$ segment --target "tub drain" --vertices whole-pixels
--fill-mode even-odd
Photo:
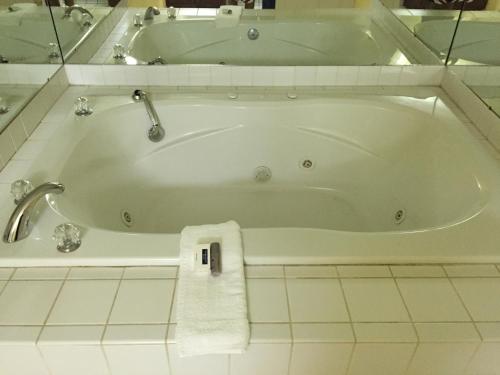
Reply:
[[[394,214],[395,224],[400,224],[405,220],[406,214],[405,210],[403,209],[396,211],[395,216]]]
[[[126,210],[122,210],[121,213],[121,217],[122,221],[126,227],[131,227],[133,223],[131,214],[127,211]]]

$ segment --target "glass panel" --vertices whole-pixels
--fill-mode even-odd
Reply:
[[[0,133],[7,125],[24,107],[43,85],[57,70],[61,65],[60,52],[57,39],[51,19],[49,8],[40,2],[18,2],[10,0],[0,0]]]
[[[101,42],[91,45],[87,42],[81,45],[92,52],[85,54],[75,54],[65,62],[83,64],[144,65],[177,64],[267,65],[358,65],[363,66],[380,65],[443,64],[422,42],[416,46],[414,34],[405,28],[401,33],[401,24],[395,16],[377,0],[316,0],[312,1],[278,0],[248,0],[244,2],[235,0],[128,0],[127,9],[121,4],[113,10],[112,15],[120,8],[120,16],[108,16],[107,35]],[[56,24],[62,21],[56,16]],[[419,16],[420,23],[423,17]]]
[[[102,45],[108,34],[106,18],[111,14],[113,9],[119,4],[119,0],[83,0],[76,3],[72,0],[46,0],[49,2],[61,48],[62,54],[65,62],[69,62],[72,58],[76,64],[87,60],[90,53]],[[83,46],[83,42],[88,42],[84,45]]]
[[[459,0],[383,0],[383,2],[399,20],[401,24],[415,36],[418,41],[416,45],[424,44],[443,65],[445,63],[455,31],[463,2]],[[483,0],[470,0],[470,4],[485,1]]]
[[[449,65],[500,65],[500,0],[475,0],[471,2],[465,2],[464,8],[450,54]]]

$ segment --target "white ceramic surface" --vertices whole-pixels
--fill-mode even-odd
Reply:
[[[179,232],[185,226],[236,219],[243,228],[245,261],[250,264],[282,263],[385,262],[389,263],[498,260],[497,231],[491,229],[498,225],[499,183],[495,162],[437,96],[414,98],[406,96],[335,96],[303,95],[296,99],[276,94],[246,94],[233,101],[224,94],[163,94],[154,97],[154,103],[166,130],[166,138],[160,143],[151,143],[145,135],[150,124],[143,103],[133,103],[129,96],[105,96],[92,99],[96,104],[95,113],[88,118],[77,118],[72,113],[23,177],[31,178],[35,184],[56,179],[67,186],[63,195],[47,197],[52,209],[43,209],[29,238],[14,244],[1,244],[0,262],[4,265],[84,265],[173,264],[177,262]],[[58,254],[50,238],[56,225],[70,221],[83,228],[83,246],[74,254]],[[255,168],[266,165],[273,174],[268,182],[259,182],[254,179]],[[129,227],[121,220],[123,210],[131,214],[132,222]],[[405,210],[405,220],[398,224],[394,216],[398,210]],[[301,166],[304,160],[313,161],[310,169]],[[10,212],[4,211],[2,222]]]

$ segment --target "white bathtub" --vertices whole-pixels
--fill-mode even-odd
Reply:
[[[161,56],[168,64],[215,64],[248,65],[374,65],[409,64],[409,58],[398,48],[397,43],[364,13],[340,16],[329,19],[293,19],[289,20],[275,19],[242,19],[236,27],[217,28],[213,18],[193,18],[167,22],[165,16],[157,16],[152,23],[146,23],[140,30],[131,25],[121,43],[128,46],[129,54],[132,58],[127,62],[143,64]],[[246,36],[249,28],[256,28],[259,32],[259,39],[251,40]]]
[[[243,228],[245,260],[248,264],[340,263],[485,262],[499,261],[500,185],[499,168],[438,97],[371,96],[303,95],[294,100],[282,95],[242,95],[236,100],[229,100],[225,94],[183,95],[155,95],[154,103],[165,128],[167,136],[159,143],[151,143],[145,135],[150,124],[143,103],[132,103],[129,96],[99,98],[95,113],[87,118],[77,118],[71,114],[57,135],[36,160],[26,176],[36,183],[53,180],[66,184],[63,195],[47,197],[51,208],[43,209],[30,237],[16,244],[0,244],[0,265],[116,265],[173,264],[177,262],[179,233],[183,226],[237,220]],[[84,233],[82,248],[71,254],[59,254],[50,238],[55,225],[71,221],[81,227]],[[255,181],[255,169],[262,166],[269,168],[273,176],[267,181]],[[131,226],[122,221],[122,212],[128,212],[132,219]],[[403,211],[403,221],[396,220],[397,211]],[[305,160],[312,161],[312,168],[302,167]],[[3,211],[1,220],[5,221],[8,213]]]

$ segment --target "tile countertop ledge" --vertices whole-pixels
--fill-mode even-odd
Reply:
[[[269,375],[378,374],[385,375],[500,374],[498,355],[500,348],[500,270],[496,264],[433,265],[390,265],[246,266],[248,308],[251,331],[250,345],[244,354],[212,355],[182,358],[178,355],[175,342],[176,313],[175,294],[177,267],[124,267],[0,268],[0,373],[12,375],[120,375],[143,374]]]
[[[245,266],[252,342],[259,343],[267,342],[296,343],[310,342],[353,343],[500,342],[500,272],[498,266],[491,264],[479,265],[413,265],[391,266],[380,265],[266,266]],[[175,343],[175,290],[177,267],[67,267],[61,268],[0,268],[0,344],[74,345],[157,344]]]

